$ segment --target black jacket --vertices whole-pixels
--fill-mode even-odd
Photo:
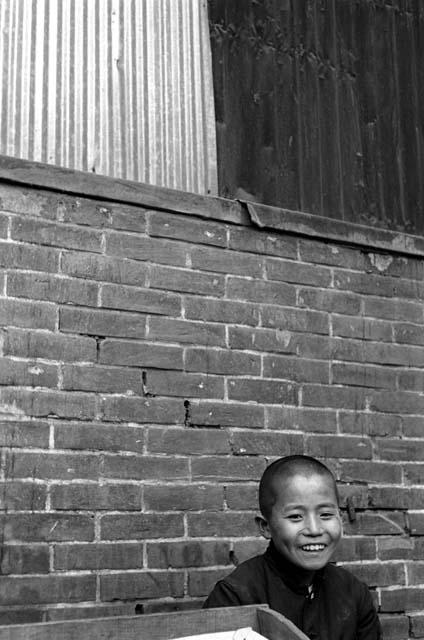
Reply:
[[[381,629],[368,587],[343,568],[330,564],[315,574],[312,594],[309,593],[307,587],[301,586],[301,570],[289,563],[279,554],[271,543],[265,553],[245,561],[228,576],[217,583],[204,604],[204,608],[258,604],[264,603],[288,618],[312,640],[376,640],[381,638]]]

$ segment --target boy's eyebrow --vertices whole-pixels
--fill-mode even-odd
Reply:
[[[326,508],[338,508],[338,507],[337,503],[333,502],[324,502],[326,503],[321,503],[316,506],[317,509]],[[289,503],[284,505],[283,509],[304,509],[306,505],[294,503]]]

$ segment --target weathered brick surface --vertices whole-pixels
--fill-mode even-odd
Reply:
[[[361,247],[250,226],[208,216],[207,204],[201,217],[3,183],[0,188],[0,520],[2,534],[0,624],[131,613],[136,609],[150,612],[200,606],[211,585],[236,564],[266,548],[256,529],[257,482],[267,464],[278,456],[304,452],[323,459],[337,475],[345,535],[335,559],[371,585],[387,638],[424,637],[424,494],[424,355],[423,258],[379,250],[378,246]]]

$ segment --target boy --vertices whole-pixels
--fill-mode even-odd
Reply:
[[[256,518],[261,533],[270,543],[265,553],[245,561],[228,576],[217,583],[204,604],[205,608],[265,603],[288,618],[312,640],[376,640],[381,638],[380,624],[367,586],[344,569],[328,563],[339,542],[342,532],[336,483],[333,475],[324,464],[309,456],[295,455],[278,459],[265,470],[259,485],[259,503],[261,515]]]

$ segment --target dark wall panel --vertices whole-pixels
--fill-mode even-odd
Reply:
[[[239,197],[345,220],[416,233],[424,233],[424,106],[424,5],[416,0],[380,1],[358,0],[208,0],[214,71],[220,194],[226,197]]]

